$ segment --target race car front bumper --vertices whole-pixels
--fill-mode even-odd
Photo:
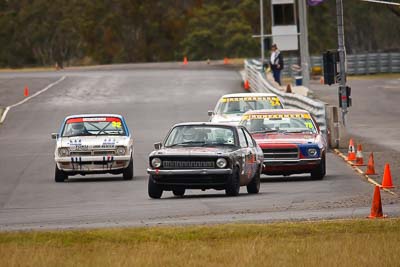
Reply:
[[[294,174],[311,172],[313,170],[321,163],[321,158],[305,158],[303,159],[288,159],[282,160],[278,159],[274,160],[264,160],[263,165],[263,173],[272,175],[289,174]]]
[[[97,172],[98,173],[104,172],[105,173],[116,170],[121,170],[127,168],[129,164],[131,159],[131,155],[124,155],[122,156],[90,156],[68,157],[59,157],[55,159],[56,162],[59,169],[66,172],[85,173]]]
[[[164,186],[164,188],[171,188],[175,186],[194,189],[208,189],[210,188],[221,189],[225,188],[226,185],[229,180],[232,173],[232,169],[176,169],[170,170],[152,169],[150,168],[146,171],[152,176],[151,179],[157,184]]]
[[[227,175],[232,174],[232,169],[176,169],[170,170],[152,169],[148,168],[147,171],[148,174],[155,175],[165,176],[165,175],[169,176],[180,175]]]

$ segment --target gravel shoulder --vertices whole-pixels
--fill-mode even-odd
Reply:
[[[393,184],[400,186],[400,124],[399,120],[400,114],[400,75],[392,75],[378,75],[354,77],[350,77],[348,82],[352,89],[353,106],[349,108],[349,113],[346,118],[346,126],[341,137],[341,151],[347,154],[347,147],[350,137],[354,140],[356,144],[362,144],[364,155],[364,160],[366,163],[371,152],[374,152],[375,170],[380,174],[374,177],[376,181],[380,182],[382,178],[385,163],[390,163]],[[312,81],[310,87],[314,92],[315,99],[316,98],[333,105],[338,105],[337,86],[320,85],[316,81]],[[400,193],[398,186],[394,191]]]

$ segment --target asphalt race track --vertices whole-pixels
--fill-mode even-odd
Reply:
[[[364,217],[368,215],[373,188],[333,153],[329,153],[327,160],[327,177],[321,181],[312,181],[306,176],[283,178],[264,177],[260,194],[249,196],[243,186],[239,197],[226,197],[223,191],[188,191],[183,198],[173,197],[172,193],[165,192],[161,200],[152,200],[147,195],[147,157],[153,148],[153,143],[162,140],[173,123],[188,121],[207,121],[207,110],[212,109],[219,97],[223,94],[242,91],[238,72],[232,69],[216,68],[195,68],[185,69],[179,66],[175,68],[116,69],[55,72],[19,73],[0,73],[0,95],[7,93],[7,101],[17,102],[20,91],[12,90],[12,83],[21,79],[38,90],[66,75],[66,79],[42,94],[21,105],[10,110],[4,123],[0,128],[0,229],[56,228],[137,225],[224,222],[239,220],[258,221],[312,219],[344,217]],[[124,181],[118,176],[100,176],[72,177],[67,183],[54,183],[54,143],[49,134],[57,131],[64,116],[77,113],[119,113],[125,117],[135,139],[135,178],[131,181]],[[384,212],[399,214],[399,207],[390,204],[390,196],[386,196]]]

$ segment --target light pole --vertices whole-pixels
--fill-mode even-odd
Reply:
[[[341,107],[343,123],[345,124],[345,115],[347,114],[348,110],[347,111],[348,106],[346,90],[346,78],[345,59],[346,53],[344,37],[344,32],[343,9],[343,4],[342,0],[336,0],[337,21],[338,39],[338,43],[339,65],[339,96],[341,99],[341,103],[342,103]]]
[[[299,25],[300,35],[300,49],[301,67],[303,79],[303,83],[304,87],[309,85],[310,75],[310,62],[309,49],[308,40],[307,13],[307,9],[306,0],[298,0]]]
[[[264,15],[263,0],[260,0],[260,33],[261,51],[261,61],[264,66],[265,55],[264,52],[265,47],[264,49]]]

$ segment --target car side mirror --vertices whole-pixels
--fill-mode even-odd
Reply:
[[[52,139],[58,139],[59,138],[59,134],[57,133],[52,133],[51,135]]]
[[[158,143],[154,143],[154,147],[156,150],[160,150],[162,147],[162,143],[160,142],[156,142]]]
[[[214,112],[210,110],[208,112],[208,116],[213,116],[214,114]]]

